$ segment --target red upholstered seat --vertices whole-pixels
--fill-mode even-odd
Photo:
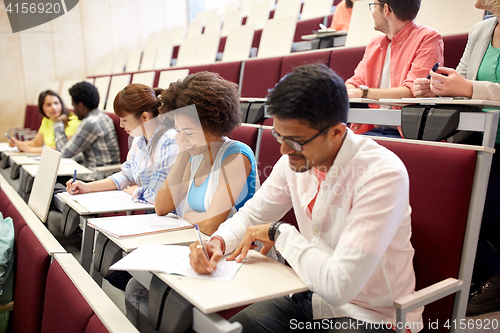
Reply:
[[[2,212],[4,217],[12,217],[13,221],[15,236],[14,246],[15,254],[18,251],[19,237],[21,230],[26,224],[26,223],[21,215],[10,201],[3,191],[0,190],[0,201],[2,201],[2,208],[0,208],[0,212]]]
[[[412,208],[412,244],[415,249],[414,264],[416,275],[416,291],[450,277],[458,278],[458,274],[473,180],[476,161],[476,151],[469,150],[387,141],[378,141],[378,143],[386,147],[398,155],[405,165],[408,171],[410,180],[410,204]],[[453,295],[430,304],[424,310],[424,323],[439,321],[441,324],[451,317],[454,299]],[[439,331],[448,332],[442,326]]]
[[[36,105],[29,105],[29,103],[26,107],[24,124],[24,128],[28,128],[32,130],[38,130],[41,124],[43,118],[39,112],[38,110],[38,106]]]
[[[262,134],[261,143],[261,148],[259,153],[258,162],[258,171],[261,184],[268,178],[271,173],[273,167],[281,156],[280,149],[280,145],[274,138],[271,133],[271,129],[264,129]]]
[[[310,64],[321,63],[329,66],[331,54],[332,51],[328,50],[329,51],[306,53],[298,54],[294,55],[290,55],[283,58],[281,65],[280,78],[287,74],[293,71],[294,68],[301,65]]]
[[[346,48],[336,49],[332,50],[329,67],[335,71],[339,76],[345,80],[349,78],[354,74],[354,70],[362,59],[365,51],[365,47],[358,47],[354,48]]]
[[[263,29],[258,29],[260,30],[255,30],[254,35],[254,37],[252,43],[252,48],[257,48],[259,47]]]
[[[237,62],[214,63],[211,68],[211,71],[219,74],[224,79],[234,83],[239,84],[241,67],[241,62],[239,61],[235,61]]]
[[[177,45],[173,47],[172,55],[172,59],[176,59],[178,55],[180,46],[178,45]]]
[[[444,67],[452,68],[456,68],[459,63],[466,46],[468,38],[468,34],[458,34],[460,35],[443,36],[444,48]]]
[[[323,21],[323,17],[317,17],[319,18],[308,19],[310,20],[299,21],[297,22],[295,34],[293,41],[296,42],[300,42],[305,40],[302,40],[301,36],[305,35],[309,35],[311,34],[313,30],[318,30],[319,28],[319,24],[324,22]]]
[[[229,134],[229,138],[242,142],[249,146],[255,154],[255,152],[258,132],[258,128],[254,127],[240,126],[236,128]]]
[[[74,333],[85,332],[88,323],[90,319],[94,314],[92,309],[57,261],[53,261],[48,272],[43,309],[43,317],[41,329],[42,333],[70,332]]]
[[[333,14],[332,14],[328,16],[327,19],[327,25],[325,26],[329,27],[331,26],[333,19]],[[335,0],[340,2],[342,0]]]
[[[205,65],[193,66],[187,67],[189,70],[189,74],[192,74],[205,71],[211,71],[212,67],[211,63],[210,65]]]
[[[241,85],[241,97],[252,97],[263,98],[267,96],[269,89],[273,88],[279,81],[281,77],[280,75],[281,69],[282,57],[274,57],[276,58],[271,58],[251,60],[245,62],[243,77],[243,81]]]
[[[107,333],[108,331],[102,322],[97,316],[95,313],[90,319],[85,329],[85,333]]]
[[[28,226],[26,226],[21,229],[19,236],[19,248],[16,256],[17,264],[15,275],[14,293],[13,328],[13,332],[26,333],[31,333],[40,332],[42,320],[42,314],[44,303],[45,285],[50,262],[50,256]]]
[[[120,150],[121,162],[122,163],[126,161],[128,152],[130,147],[129,146],[129,136],[125,131],[124,129],[120,127],[120,119],[116,114],[107,112],[106,113],[113,121],[114,126],[117,134],[119,146]]]
[[[259,178],[262,186],[264,181],[268,178],[271,173],[273,167],[281,156],[280,149],[280,144],[275,140],[270,131],[270,129],[265,129],[262,134],[261,148],[259,153],[258,162],[258,166]],[[289,210],[281,220],[291,224],[298,227],[293,209]]]
[[[221,53],[224,52],[226,41],[227,40],[227,36],[223,36],[225,37],[221,37],[220,39],[218,51],[219,52]]]

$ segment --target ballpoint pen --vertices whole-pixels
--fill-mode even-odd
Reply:
[[[72,185],[76,180],[77,170],[75,168],[73,176]],[[73,190],[71,190],[71,194],[73,194]]]
[[[209,259],[208,253],[201,237],[201,232],[200,234],[199,228],[197,224],[195,224],[194,227],[196,231],[199,242],[204,253],[208,262],[210,262],[210,257]],[[213,270],[210,266],[210,273],[213,274]]]

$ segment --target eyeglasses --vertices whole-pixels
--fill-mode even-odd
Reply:
[[[303,146],[321,135],[332,126],[330,125],[324,129],[320,131],[320,132],[310,139],[302,143],[300,143],[297,141],[283,137],[279,133],[278,134],[274,128],[271,131],[271,133],[278,143],[282,144],[284,142],[288,144],[291,148],[297,151],[303,151]]]
[[[384,3],[376,2],[371,2],[367,5],[369,5],[369,10],[373,13],[375,9],[375,5],[382,5],[383,7]]]

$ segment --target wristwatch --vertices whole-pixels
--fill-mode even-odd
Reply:
[[[368,90],[369,92],[369,87],[365,85],[359,85],[359,87],[358,88],[362,90],[363,94],[362,93],[362,98],[367,98]]]
[[[280,234],[290,226],[290,224],[281,222],[275,222],[271,224],[268,235],[270,240],[275,242],[278,238]]]

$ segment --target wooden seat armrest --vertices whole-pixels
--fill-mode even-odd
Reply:
[[[464,281],[452,278],[448,278],[411,294],[400,298],[394,301],[394,305],[397,310],[404,310],[408,312],[447,296],[456,292],[461,288]]]

